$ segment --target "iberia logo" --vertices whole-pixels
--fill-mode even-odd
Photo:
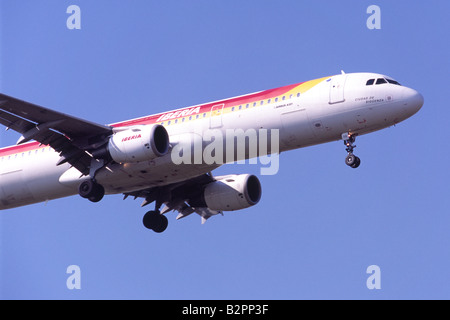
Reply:
[[[156,121],[157,122],[162,121],[169,120],[182,117],[189,116],[193,114],[198,114],[200,111],[200,107],[191,107],[193,108],[183,109],[185,110],[180,110],[173,112],[166,113],[160,116]]]
[[[136,139],[141,138],[141,134],[138,134],[136,135],[125,137],[122,139],[122,142],[124,142]]]

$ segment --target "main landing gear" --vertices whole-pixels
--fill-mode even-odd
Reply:
[[[90,169],[89,175],[91,178],[82,182],[79,186],[78,190],[81,197],[88,199],[92,202],[99,202],[103,198],[105,194],[105,190],[103,186],[96,182],[95,177],[97,171],[104,167],[104,159],[97,160],[99,159],[92,159]]]
[[[155,210],[146,213],[143,218],[143,223],[145,227],[154,231],[157,233],[160,233],[166,230],[168,226],[168,220],[166,216],[162,214],[159,209],[161,206],[161,204],[157,203]],[[103,198],[105,194],[105,190],[103,186],[98,183],[93,179],[88,180],[84,181],[79,185],[79,195],[84,198],[88,199],[92,202],[99,202]]]
[[[79,195],[84,198],[88,199],[92,202],[98,202],[103,198],[105,194],[105,190],[103,186],[99,184],[93,179],[89,179],[89,180],[84,181],[80,184],[79,189]]]
[[[166,216],[162,214],[161,214],[159,210],[153,210],[155,211],[150,211],[145,214],[143,218],[143,223],[145,227],[152,230],[157,233],[161,233],[161,232],[165,231],[168,225],[168,220]]]
[[[360,158],[354,155],[353,152],[354,148],[356,148],[356,144],[355,146],[354,143],[356,139],[356,135],[350,134],[351,133],[346,133],[342,135],[342,137],[346,146],[346,150],[348,154],[345,159],[345,163],[349,166],[353,168],[357,168],[359,167],[361,162]]]
[[[143,222],[144,226],[148,229],[150,229],[157,233],[161,233],[167,229],[168,225],[168,220],[166,216],[162,214],[161,213],[159,209],[161,207],[161,203],[157,202],[155,208],[155,210],[147,212],[144,216],[143,218]]]

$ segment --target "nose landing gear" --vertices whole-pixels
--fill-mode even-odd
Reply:
[[[346,157],[345,159],[345,163],[349,166],[353,168],[357,168],[359,167],[361,162],[360,158],[356,156],[353,154],[349,153]]]
[[[348,154],[345,159],[345,163],[349,166],[353,168],[357,168],[360,166],[361,162],[360,158],[354,155],[353,152],[354,148],[356,148],[356,144],[355,146],[354,143],[356,139],[356,135],[348,133],[343,133],[342,137],[346,146],[346,150]]]

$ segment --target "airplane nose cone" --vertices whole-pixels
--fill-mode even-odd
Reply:
[[[405,87],[403,91],[403,96],[404,106],[408,114],[408,116],[412,116],[420,110],[424,103],[424,97],[417,91],[413,89]]]

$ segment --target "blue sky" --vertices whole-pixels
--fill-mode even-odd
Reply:
[[[281,155],[280,172],[273,176],[260,176],[264,196],[256,207],[212,218],[203,226],[197,216],[175,221],[176,214],[169,214],[169,228],[162,234],[156,234],[142,227],[141,220],[146,210],[137,201],[109,195],[97,205],[76,197],[0,212],[0,298],[7,299],[434,299],[450,299],[450,221],[448,124],[449,26],[449,1],[234,1],[174,1],[0,0],[0,92],[99,123],[110,123],[182,107],[340,73],[341,68],[347,72],[376,72],[386,74],[424,94],[426,104],[418,114],[397,126],[358,138],[355,153],[363,160],[360,168],[353,170],[344,165],[345,150],[341,141],[288,152]],[[81,7],[81,31],[66,28],[67,7],[73,3]],[[373,3],[381,8],[381,30],[368,30],[366,8]],[[81,290],[68,290],[66,268],[77,264],[81,271]],[[377,264],[381,271],[381,290],[368,290],[366,268]],[[256,165],[226,165],[214,174],[243,173],[260,174]],[[20,135],[0,130],[0,146],[13,145]]]

